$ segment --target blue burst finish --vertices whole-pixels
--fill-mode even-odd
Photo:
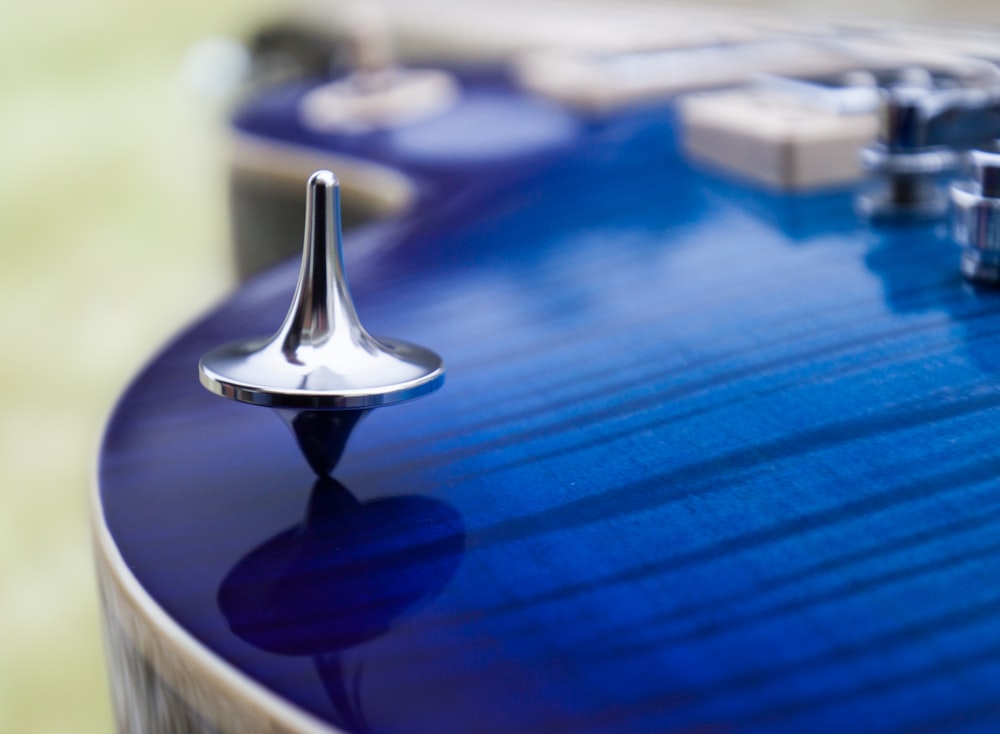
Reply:
[[[218,399],[199,386],[195,367],[202,351],[226,340],[274,331],[291,297],[294,262],[255,280],[168,347],[130,387],[110,423],[101,457],[100,492],[105,521],[132,573],[166,612],[213,653],[301,708],[351,732],[996,732],[1000,725],[1000,432],[1000,297],[962,284],[953,247],[937,226],[876,231],[855,220],[847,192],[798,197],[772,196],[700,174],[678,157],[669,106],[571,122],[559,156],[524,164],[512,176],[490,178],[490,164],[472,160],[452,168],[451,185],[423,192],[432,202],[393,223],[348,235],[348,269],[360,315],[370,330],[429,345],[448,360],[448,384],[435,396],[372,414],[357,429],[333,482],[316,484],[282,423],[267,411]],[[494,85],[488,93],[518,107],[526,102]],[[411,174],[419,167],[403,156],[394,163]],[[473,181],[482,195],[463,196]]]

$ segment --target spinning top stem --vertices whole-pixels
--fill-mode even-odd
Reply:
[[[284,323],[271,338],[237,341],[208,351],[199,363],[200,381],[209,391],[231,399],[277,409],[291,427],[311,467],[322,477],[334,470],[353,427],[367,410],[406,401],[436,390],[444,381],[444,366],[440,357],[430,350],[404,342],[371,337],[361,325],[351,299],[344,272],[340,218],[339,183],[332,172],[318,170],[308,181],[306,226],[302,264],[295,293]]]

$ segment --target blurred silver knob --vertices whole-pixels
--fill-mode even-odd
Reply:
[[[994,285],[1000,284],[1000,152],[983,150],[976,150],[969,153],[973,171],[972,178],[957,182],[951,186],[951,196],[953,204],[952,235],[962,248],[961,269],[964,276],[972,281]]]

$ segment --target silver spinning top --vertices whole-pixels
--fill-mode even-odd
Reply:
[[[308,180],[306,224],[302,263],[297,287],[284,323],[271,338],[236,341],[208,351],[199,362],[200,383],[212,392],[234,400],[274,408],[290,426],[310,466],[320,476],[328,476],[338,463],[353,426],[372,408],[390,405],[426,395],[443,385],[445,368],[442,359],[430,350],[404,342],[371,337],[358,320],[344,275],[340,218],[339,182],[331,171],[317,171]]]

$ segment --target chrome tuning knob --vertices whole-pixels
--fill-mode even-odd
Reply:
[[[929,81],[925,84],[908,84],[882,90],[879,108],[879,140],[862,150],[861,163],[876,179],[871,190],[862,192],[857,199],[858,210],[862,214],[876,220],[922,220],[940,218],[947,212],[947,195],[940,182],[943,175],[956,170],[960,157],[953,148],[934,139],[929,102],[933,97],[934,92]]]
[[[319,476],[328,476],[337,465],[353,427],[370,409],[399,403],[430,393],[443,385],[445,368],[442,359],[430,350],[409,343],[370,336],[359,321],[346,283],[343,262],[340,210],[339,183],[331,171],[318,171],[308,179],[306,230],[298,283],[285,322],[271,338],[238,341],[209,350],[199,362],[200,383],[213,393],[242,402],[274,408],[290,426],[309,465]]]
[[[980,150],[970,151],[969,156],[973,171],[972,179],[955,182],[950,189],[953,204],[952,225],[952,236],[962,248],[961,271],[968,280],[993,285],[1000,285],[1000,151],[999,145],[994,151]]]

